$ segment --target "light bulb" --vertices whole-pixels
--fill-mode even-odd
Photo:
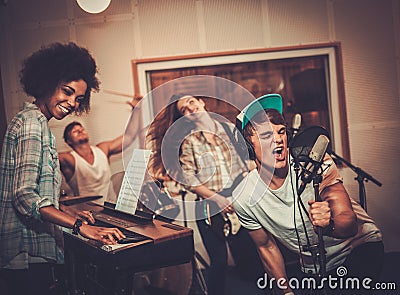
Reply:
[[[79,6],[86,12],[94,14],[102,12],[108,7],[111,1],[112,0],[76,0]]]

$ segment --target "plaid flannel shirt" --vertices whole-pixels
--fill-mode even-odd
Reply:
[[[223,156],[225,160],[223,164],[219,162],[217,152],[214,146],[206,140],[203,131],[200,131],[193,133],[184,140],[181,147],[182,151],[180,159],[185,176],[185,185],[190,191],[193,186],[204,185],[213,191],[217,192],[223,189],[225,185],[222,180],[221,169],[221,165],[225,165],[232,181],[240,174],[249,170],[247,166],[240,158],[231,140],[220,123],[216,122],[217,129],[216,140],[217,144],[221,149]]]
[[[49,128],[48,121],[38,107],[30,103],[26,103],[23,110],[18,113],[9,124],[4,140],[0,163],[0,267],[6,267],[18,254],[25,253],[32,257],[40,257],[50,262],[62,262],[62,232],[60,227],[41,220],[39,209],[43,207],[52,205],[58,208],[58,204],[61,182],[61,175],[54,137]],[[24,268],[29,267],[25,264]]]

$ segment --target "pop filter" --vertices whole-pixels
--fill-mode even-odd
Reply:
[[[332,152],[329,133],[326,129],[320,126],[311,126],[300,132],[293,138],[289,146],[290,152],[294,159],[296,163],[303,162],[309,162],[309,155],[315,143],[320,135],[324,135],[328,137],[329,140],[329,144],[327,148],[327,152],[330,153]]]

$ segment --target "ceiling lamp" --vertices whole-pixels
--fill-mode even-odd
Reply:
[[[109,5],[111,1],[112,0],[76,0],[78,4],[81,8],[82,9],[87,12],[90,13],[94,14],[103,12]]]

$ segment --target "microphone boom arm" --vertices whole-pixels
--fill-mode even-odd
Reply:
[[[343,163],[357,174],[357,176],[355,179],[359,184],[359,198],[360,204],[366,212],[367,211],[366,196],[366,194],[364,182],[366,182],[369,180],[378,186],[382,186],[382,183],[360,168],[355,166],[351,163],[338,155],[333,151],[331,151],[331,155],[338,161]]]

